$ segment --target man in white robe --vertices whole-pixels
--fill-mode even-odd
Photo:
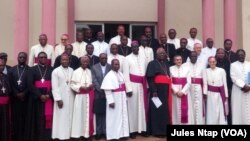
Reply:
[[[65,54],[64,53],[61,57],[61,66],[55,69],[52,73],[52,92],[54,100],[54,104],[52,134],[52,139],[58,139],[63,140],[70,139],[71,135],[71,131],[72,117],[73,112],[74,98],[75,96],[73,92],[70,87],[70,81],[73,71],[73,69],[69,67],[69,56]]]
[[[93,135],[94,131],[93,107],[94,95],[92,81],[92,77],[91,72],[88,68],[89,62],[89,57],[85,56],[84,56],[82,57],[81,58],[81,67],[80,67],[74,71],[72,76],[71,83],[71,87],[76,93],[75,99],[74,102],[73,119],[72,126],[71,137],[76,138],[82,137],[87,138],[91,137]]]
[[[208,38],[206,41],[206,45],[208,45],[206,47],[202,49],[202,54],[206,54],[204,55],[208,58],[206,60],[211,56],[215,56],[216,54],[216,50],[218,49],[213,46],[214,42],[212,38]]]
[[[145,78],[146,70],[146,63],[145,59],[142,55],[142,54],[137,53],[139,52],[139,46],[138,42],[134,41],[132,43],[131,49],[132,47],[132,53],[126,57],[124,62],[123,69],[123,73],[125,78],[126,90],[128,98],[128,109],[129,121],[130,137],[132,138],[136,138],[135,133],[137,132],[139,133],[146,132],[147,128],[146,125],[147,117],[148,117],[147,113],[148,109],[147,85],[146,76]]]
[[[168,34],[168,36],[167,43],[174,44],[175,45],[175,49],[181,48],[180,47],[180,39],[176,37],[176,30],[174,29],[169,29]]]
[[[65,47],[68,43],[68,35],[66,34],[62,34],[61,37],[61,43],[55,46],[55,58],[62,54],[65,50]]]
[[[140,40],[141,44],[141,46],[139,48],[139,54],[143,55],[146,61],[146,67],[150,61],[154,60],[154,53],[152,48],[147,46],[147,39],[145,35],[142,35]]]
[[[191,51],[193,51],[194,44],[196,43],[200,43],[203,49],[202,41],[196,38],[197,34],[197,28],[191,28],[189,34],[190,34],[190,38],[188,38],[188,44],[187,48]]]
[[[227,83],[226,78],[226,74],[224,70],[224,69],[216,67],[216,62],[217,64],[215,57],[210,57],[208,61],[209,61],[209,66],[210,68],[205,69],[203,73],[203,91],[206,96],[206,124],[217,124],[215,125],[222,124],[227,124],[227,120],[228,108],[228,100],[227,102],[228,94]]]
[[[86,49],[86,47],[87,43],[82,40],[84,40],[84,36],[82,31],[77,31],[76,36],[76,41],[72,44],[73,46],[73,50],[72,55],[74,55],[78,57],[79,58],[87,54]]]
[[[125,59],[125,57],[123,56],[118,54],[118,45],[116,44],[112,44],[110,48],[110,54],[108,56],[108,60],[107,61],[110,65],[113,59],[118,59],[121,67],[122,65],[123,67],[123,63]],[[120,67],[119,71],[123,72],[122,69],[124,68]]]
[[[54,55],[54,50],[53,46],[52,46],[48,44],[47,43],[47,35],[45,34],[41,34],[39,37],[39,44],[32,46],[29,53],[29,60],[28,65],[31,67],[38,64],[38,55],[40,52],[44,52],[46,53],[48,58],[47,59],[47,64],[53,66],[55,58]]]
[[[176,55],[174,58],[175,65],[171,67],[170,68],[170,72],[172,79],[172,89],[173,93],[172,106],[172,123],[175,125],[189,124],[193,124],[194,122],[192,105],[190,91],[189,91],[191,80],[188,69],[185,65],[182,65],[182,58],[180,55]]]
[[[104,40],[104,34],[102,32],[98,32],[97,35],[97,41],[95,41],[91,44],[94,46],[94,50],[93,55],[98,56],[102,53],[110,54],[109,53],[110,51],[109,46]]]
[[[128,120],[127,103],[127,99],[125,89],[125,83],[123,74],[119,71],[120,63],[119,65],[119,60],[115,59],[111,62],[112,70],[105,76],[103,81],[101,87],[105,92],[107,102],[106,109],[106,134],[107,140],[114,140],[114,139],[118,140],[121,138],[130,136],[129,135],[129,125]]]
[[[123,25],[119,25],[117,28],[117,31],[118,35],[112,38],[111,39],[109,43],[110,48],[111,46],[111,45],[115,43],[115,44],[120,45],[121,43],[120,38],[121,40],[121,37],[125,35],[125,29]],[[132,39],[128,38],[128,44],[126,45],[131,46],[131,40]]]
[[[202,73],[204,69],[203,69],[202,65],[198,62],[197,61],[197,53],[194,51],[192,51],[190,55],[191,61],[184,64],[189,70],[189,75],[191,78],[190,94],[191,96],[191,103],[193,103],[193,110],[194,124],[205,124],[205,108],[204,110],[205,103],[203,97],[203,86]]]
[[[250,123],[250,91],[249,78],[250,66],[250,62],[246,61],[245,60],[245,51],[241,49],[237,51],[238,61],[235,62],[231,64],[230,74],[233,82],[232,93],[231,97],[232,117],[232,124],[238,125],[239,124],[245,124],[249,125]]]

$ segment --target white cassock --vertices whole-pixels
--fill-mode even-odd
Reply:
[[[203,46],[202,41],[196,38],[194,39],[190,37],[191,38],[188,38],[187,50],[188,49],[191,51],[193,51],[194,45],[196,43],[200,43],[203,48]]]
[[[186,81],[187,83],[183,86],[179,83],[180,84],[176,84],[172,81],[173,98],[172,101],[172,123],[175,125],[190,124],[194,124],[193,112],[190,92],[189,88],[190,90],[191,77],[190,79],[188,68],[184,65],[178,68],[175,64],[175,66],[170,67],[170,72],[172,79],[176,78],[174,79],[178,79],[182,78],[187,80]],[[182,118],[184,111],[182,108],[182,104],[181,104],[184,97],[179,98],[176,93],[180,91],[183,92],[187,97],[187,107],[188,105],[187,113],[188,117],[186,122],[182,122]]]
[[[55,46],[55,58],[59,56],[60,55],[65,52],[65,46],[61,44],[59,44]]]
[[[107,102],[106,107],[106,134],[107,140],[116,139],[129,136],[129,127],[128,118],[127,103],[127,99],[125,91],[125,89],[121,91],[117,91],[115,92],[111,90],[115,90],[122,87],[120,86],[125,83],[123,75],[120,71],[118,73],[112,70],[104,77],[101,87],[105,92]],[[110,108],[108,104],[115,103],[115,107],[114,108]]]
[[[203,47],[201,54],[203,54],[208,58],[206,59],[207,61],[209,57],[213,56],[213,58],[216,54],[216,52],[217,48],[213,47],[212,48],[206,47],[204,49]]]
[[[93,113],[90,106],[91,100],[88,92],[82,92],[80,91],[80,87],[84,86],[87,87],[91,85],[92,83],[92,79],[91,72],[90,70],[86,68],[85,70],[82,68],[80,67],[74,71],[72,76],[71,83],[71,87],[76,93],[74,104],[73,116],[72,129],[71,137],[77,138],[82,137],[88,138],[94,133],[89,130],[93,130],[90,126],[94,124],[94,122],[90,120]]]
[[[146,71],[146,65],[145,58],[139,54],[140,55],[136,55],[132,53],[126,57],[125,56],[125,60],[123,64],[123,72],[125,79],[126,88],[126,92],[132,92],[132,97],[128,97],[128,105],[129,125],[130,133],[136,132],[141,133],[142,131],[146,131],[146,111],[147,107],[145,107],[147,104],[147,97],[144,97],[144,90],[143,88],[147,89],[147,84],[145,80],[144,86],[144,88],[142,83],[140,83],[140,80],[146,79],[145,75]]]
[[[147,47],[146,45],[146,47],[140,46],[139,49],[139,54],[143,55],[146,60],[146,67],[150,61],[154,60],[154,55],[153,51],[151,47]]]
[[[222,97],[220,93],[213,90],[209,90],[209,86],[208,85],[215,87],[220,87],[224,86],[225,97],[227,98],[228,96],[228,91],[227,87],[226,74],[224,70],[224,69],[216,67],[214,70],[210,68],[205,69],[203,73],[203,86],[204,94],[207,95],[206,108],[206,124],[227,124],[227,121],[225,115],[225,110],[227,110],[227,108],[226,107],[224,111],[224,107]]]
[[[72,118],[73,112],[74,98],[75,96],[73,92],[70,87],[70,83],[69,83],[73,73],[73,69],[69,67],[70,68],[64,68],[61,66],[57,68],[52,72],[52,92],[54,100],[53,122],[52,133],[52,139],[59,139],[61,140],[70,139],[71,135]],[[61,99],[63,102],[63,107],[60,109],[58,106],[56,101],[60,101]]]
[[[47,43],[45,47],[43,47],[39,44],[36,45],[32,46],[30,50],[29,56],[29,60],[28,65],[31,67],[38,64],[38,54],[41,52],[45,52],[47,55],[47,59],[51,62],[51,66],[53,66],[55,58],[54,57],[54,50],[53,46],[52,46],[48,44]]]
[[[190,62],[186,62],[188,63],[182,64],[189,68],[189,75],[191,78],[191,84],[190,88],[191,102],[193,105],[193,110],[194,124],[198,125],[201,124],[205,124],[205,103],[203,97],[203,88],[202,90],[203,85],[202,75],[204,69],[203,68],[201,64],[197,62],[194,64]]]
[[[175,45],[175,49],[181,48],[180,47],[180,39],[178,38],[172,39],[168,38],[167,41],[167,43],[174,44]]]
[[[125,59],[125,57],[121,55],[117,54],[117,55],[110,54],[109,56],[108,54],[108,58],[107,63],[110,64],[111,64],[112,60],[114,59],[118,59],[120,64],[120,68],[119,71],[123,72],[123,66],[122,68],[123,64],[123,63]]]
[[[232,117],[232,124],[250,124],[250,92],[245,93],[240,89],[244,87],[244,85],[249,85],[248,82],[248,74],[250,71],[250,62],[246,61],[243,63],[237,61],[233,63],[232,62],[230,72],[231,78],[233,82],[232,93],[231,97]]]
[[[81,43],[76,41],[77,42],[72,43],[73,48],[72,55],[74,55],[78,57],[79,58],[87,54],[86,49],[86,47],[87,43],[83,41]]]
[[[109,43],[110,48],[111,46],[111,45],[115,43],[115,44],[120,45],[121,44],[120,40],[121,36],[119,35],[116,36],[112,38],[111,39]],[[131,40],[132,39],[128,38],[128,44],[127,44],[130,48],[131,46]]]
[[[97,40],[98,41],[95,41],[91,44],[94,46],[94,50],[93,54],[97,56],[98,58],[101,53],[106,53],[108,55],[110,51],[109,50],[109,46],[106,42],[102,41],[104,42],[101,42]]]
[[[205,54],[201,52],[200,55],[197,56],[197,63],[198,63],[203,67],[201,68],[206,69],[208,64],[208,59],[207,54]],[[187,62],[190,62],[190,58],[188,56]]]

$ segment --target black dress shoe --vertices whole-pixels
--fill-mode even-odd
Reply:
[[[140,134],[144,137],[149,137],[150,136],[149,133],[145,132],[144,132]]]
[[[130,136],[131,139],[135,139],[136,138],[136,134],[135,133],[131,133]]]
[[[96,140],[100,140],[102,137],[102,135],[96,135],[95,138]]]

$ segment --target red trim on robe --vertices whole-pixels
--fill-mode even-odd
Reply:
[[[124,83],[123,83],[121,84],[120,84],[119,88],[112,90],[112,92],[119,92],[126,91],[126,88]]]
[[[187,95],[183,95],[181,98],[181,123],[188,123],[188,97]],[[186,84],[187,82],[187,78],[182,77],[178,77],[177,79],[177,77],[173,77],[172,80],[173,84],[182,85],[182,89]]]
[[[142,84],[143,88],[144,98],[144,104],[145,116],[147,122],[148,120],[148,101],[147,103],[148,99],[147,87],[147,83],[146,78],[145,76],[140,76],[132,74],[130,74],[129,77],[130,77],[130,81],[135,83],[139,83]]]
[[[89,96],[89,102],[90,100],[89,105],[90,109],[89,110],[89,135],[92,136],[94,132],[94,118],[93,109],[94,97],[94,93],[93,89],[89,90],[81,90],[77,93],[75,94],[79,95],[83,95],[88,94]]]
[[[52,128],[53,112],[53,101],[50,97],[45,103],[45,109],[44,113],[45,119],[45,128],[50,128],[48,129]],[[38,88],[47,88],[47,92],[49,92],[51,89],[51,82],[50,80],[46,80],[43,82],[42,83],[40,79],[39,81],[35,81],[35,87]]]
[[[0,105],[6,105],[10,103],[10,97],[8,96],[2,96],[4,97],[0,97]]]
[[[171,91],[172,87],[171,89],[172,82],[171,78],[167,75],[156,75],[154,78],[154,83],[159,84],[165,84],[169,85],[169,90],[167,94],[168,98],[169,115],[170,117],[170,124],[172,124],[172,89]]]

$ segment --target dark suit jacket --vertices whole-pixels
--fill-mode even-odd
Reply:
[[[153,38],[149,40],[148,41],[148,46],[152,48],[154,53],[154,55],[156,55],[156,51],[159,46],[159,43],[157,39]]]
[[[90,44],[95,41],[97,41],[93,38],[89,39],[85,38],[84,41],[85,42],[88,44]]]
[[[98,63],[99,63],[99,57],[98,57],[94,55],[91,56],[93,57],[88,56],[90,59],[90,68],[94,65]]]
[[[229,60],[230,63],[232,63],[236,61],[237,61],[237,54],[235,52],[231,51],[227,52],[229,51],[225,51],[225,58]]]
[[[106,101],[105,97],[102,97],[102,95],[105,95],[104,91],[100,89],[101,85],[105,75],[111,70],[111,65],[109,64],[106,65],[106,67],[104,75],[103,75],[101,67],[101,64],[99,63],[95,65],[91,67],[91,69],[93,85],[94,85],[95,98],[94,105],[94,112],[97,113],[105,113],[106,106],[104,105],[106,105]]]
[[[183,60],[183,62],[184,64],[191,53],[191,51],[189,49],[185,48],[178,48],[176,51],[177,56],[178,55],[181,55]]]
[[[174,65],[174,56],[176,55],[176,51],[175,46],[174,44],[167,43],[165,44],[160,44],[160,47],[164,48],[170,60],[169,59],[170,65],[170,66]]]
[[[80,61],[76,56],[72,55],[70,57],[70,67],[74,70],[76,70],[79,66],[80,68]],[[61,55],[60,55],[56,58],[53,68],[54,66],[54,69],[60,66],[61,64],[60,60],[61,62]]]

